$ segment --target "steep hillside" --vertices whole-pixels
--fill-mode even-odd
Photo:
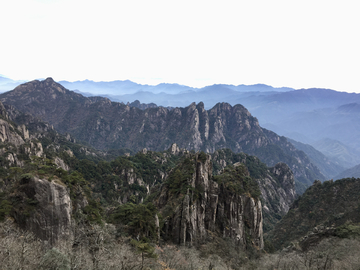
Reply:
[[[217,175],[223,172],[227,165],[243,164],[246,166],[250,176],[258,183],[261,193],[263,206],[264,228],[264,232],[268,232],[280,220],[282,216],[288,212],[290,206],[297,196],[295,189],[294,175],[288,166],[283,163],[278,163],[273,167],[269,168],[256,157],[247,155],[243,153],[234,153],[228,149],[224,149],[218,150],[212,155],[213,170],[213,174]]]
[[[217,149],[228,148],[236,152],[243,152],[257,156],[269,166],[273,166],[279,162],[285,162],[293,170],[296,179],[306,184],[311,184],[314,179],[326,180],[320,172],[309,160],[303,152],[297,150],[284,138],[280,137],[274,133],[261,128],[257,120],[241,105],[232,106],[226,103],[219,103],[209,110],[205,110],[203,102],[198,104],[193,103],[185,108],[176,108],[171,110],[161,107],[151,108],[142,110],[119,103],[113,102],[105,98],[87,98],[66,89],[49,78],[44,81],[35,81],[24,84],[9,92],[0,95],[1,100],[6,104],[14,106],[19,110],[29,113],[51,124],[62,133],[70,133],[76,138],[100,149],[115,149],[126,148],[138,151],[144,148],[156,151],[166,150],[175,142],[182,148],[198,151],[213,152]]]
[[[334,177],[334,180],[336,180],[344,178],[350,178],[354,177],[356,178],[360,178],[360,165],[358,165],[343,171]]]
[[[276,248],[286,247],[289,243],[298,241],[304,251],[311,246],[315,245],[325,237],[331,236],[346,237],[353,233],[360,235],[360,220],[359,209],[360,201],[358,195],[360,191],[360,179],[353,178],[341,179],[343,180],[321,182],[316,180],[313,185],[307,189],[305,193],[294,202],[289,211],[275,227],[275,229],[270,233],[272,242]]]
[[[327,179],[331,179],[333,178],[341,172],[344,171],[344,167],[343,167],[338,163],[340,162],[334,161],[335,160],[329,158],[316,149],[310,145],[301,143],[288,138],[287,140],[293,144],[297,149],[305,152],[310,159],[312,163],[318,167],[321,172]],[[346,177],[341,177],[344,178]],[[339,179],[341,178],[336,178]]]
[[[212,168],[211,157],[203,153],[194,155],[187,155],[170,173],[154,198],[154,202],[164,220],[164,226],[162,232],[165,241],[170,240],[178,244],[196,245],[206,243],[210,237],[226,237],[235,241],[236,245],[242,248],[249,246],[253,246],[263,249],[262,209],[260,198],[261,193],[257,184],[250,176],[245,166],[241,164],[226,170],[217,177],[212,177]]]
[[[323,138],[323,139],[312,142],[311,145],[339,164],[340,165],[345,168],[349,168],[354,166],[360,163],[360,152],[354,148],[344,144],[337,140],[332,139],[328,138]]]
[[[316,88],[295,90],[290,88],[275,88],[265,85],[231,85],[217,84],[198,89],[194,89],[183,87],[183,91],[175,85],[168,85],[173,91],[165,89],[160,85],[151,87],[138,85],[136,91],[127,91],[127,86],[117,85],[118,92],[109,90],[104,84],[93,82],[89,84],[85,81],[77,88],[71,83],[65,84],[69,89],[79,89],[85,92],[93,87],[97,87],[96,95],[107,95],[112,101],[121,101],[125,103],[139,100],[144,103],[153,103],[164,106],[185,107],[191,102],[204,102],[205,108],[209,109],[219,102],[226,102],[232,105],[241,104],[247,108],[253,116],[257,117],[262,126],[267,127],[279,134],[306,143],[311,142],[299,140],[300,137],[291,137],[296,133],[306,136],[312,141],[328,137],[339,141],[359,151],[360,147],[358,129],[360,94],[335,91],[330,89],[324,89]],[[349,130],[345,133],[341,131]]]

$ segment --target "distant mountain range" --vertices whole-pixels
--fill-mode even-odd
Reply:
[[[253,116],[257,118],[261,126],[301,143],[310,145],[342,168],[347,169],[360,164],[360,94],[341,92],[328,89],[320,89],[316,88],[296,90],[288,87],[276,88],[264,84],[248,85],[233,85],[217,84],[201,88],[197,88],[176,84],[143,85],[128,81],[97,82],[87,80],[75,82],[60,81],[62,86],[88,97],[97,96],[106,97],[112,101],[120,102],[142,109],[159,106],[172,108],[179,107],[186,107],[193,102],[198,103],[202,102],[206,110],[210,109],[220,102],[226,102],[233,106],[239,104],[245,106]],[[328,173],[328,177],[333,177],[337,174]],[[9,82],[9,78],[3,81]]]
[[[9,91],[13,89],[17,86],[21,84],[27,82],[24,80],[13,80],[4,76],[0,75],[0,93],[2,92]]]
[[[67,89],[50,78],[43,81],[33,81],[20,85],[12,91],[1,94],[0,99],[4,104],[13,106],[19,110],[30,114],[52,124],[54,128],[62,133],[70,133],[77,139],[99,149],[114,149],[127,148],[137,152],[144,148],[157,151],[166,150],[174,143],[185,149],[198,151],[213,152],[218,149],[228,148],[237,153],[244,152],[258,157],[269,166],[273,166],[279,162],[284,162],[293,170],[296,180],[306,185],[310,184],[316,179],[325,180],[326,178],[308,158],[304,152],[298,150],[283,137],[279,136],[273,132],[260,127],[258,121],[241,105],[232,106],[227,103],[219,103],[209,110],[205,110],[203,103],[192,103],[186,107],[170,109],[162,107],[148,108],[143,110],[120,103],[101,97],[85,97]]]
[[[309,144],[322,152],[327,156],[336,160],[343,168],[349,168],[360,163],[360,94],[334,91],[334,90],[317,88],[296,90],[291,88],[275,88],[264,84],[248,85],[230,85],[220,84],[199,88],[194,88],[172,84],[162,84],[155,86],[142,85],[127,81],[102,82],[80,81],[74,83],[63,81],[59,83],[71,90],[76,90],[86,93],[85,95],[98,95],[107,96],[110,100],[127,103],[138,100],[142,103],[153,103],[159,106],[186,107],[192,102],[203,102],[205,109],[209,109],[219,102],[226,102],[232,105],[241,104],[247,108],[251,114],[257,118],[262,126],[279,134],[293,139],[302,143]],[[342,145],[341,152],[338,146]]]
[[[251,99],[258,106],[251,108],[271,120],[268,125],[282,130],[303,141],[287,138],[261,126],[258,120],[243,105],[220,102],[207,109],[203,102],[192,102],[183,107],[166,107],[138,101],[115,102],[106,97],[81,94],[67,89],[52,79],[30,81],[0,95],[0,233],[1,237],[0,260],[4,269],[20,268],[35,269],[68,269],[81,263],[81,269],[107,269],[120,265],[128,269],[142,269],[149,262],[157,268],[194,269],[358,269],[360,240],[360,177],[360,165],[349,167],[360,162],[357,146],[357,118],[360,112],[357,95],[335,92],[331,90],[291,90],[287,92],[258,92],[244,101]],[[237,92],[235,86],[214,85],[207,88],[208,93],[221,100],[221,93]],[[188,91],[196,93],[197,88],[181,92],[186,98]],[[173,86],[162,84],[163,90]],[[127,82],[133,89],[137,84]],[[155,255],[154,245],[158,259],[149,256]],[[324,95],[324,103],[319,99]],[[173,97],[178,94],[165,94]]]

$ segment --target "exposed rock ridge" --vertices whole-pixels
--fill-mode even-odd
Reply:
[[[34,155],[39,157],[43,156],[44,152],[41,143],[37,141],[30,137],[29,131],[25,125],[17,125],[11,121],[11,117],[1,102],[0,103],[0,111],[2,118],[0,118],[0,144],[4,145],[0,149],[0,155],[4,157],[7,163],[1,165],[5,167],[12,166],[22,167],[24,162],[18,158],[18,154],[24,154],[28,156]]]
[[[223,150],[218,150],[212,155],[213,159],[213,164],[216,169],[214,173],[216,175],[222,173],[226,166],[230,165],[237,166],[241,164],[252,167],[252,174],[251,176],[255,178],[259,186],[261,193],[263,205],[264,221],[264,231],[270,230],[275,223],[277,223],[280,218],[287,213],[291,205],[297,196],[295,188],[295,182],[293,173],[289,167],[284,163],[279,163],[270,168],[265,166],[258,158],[242,153],[235,154],[227,149],[221,149]]]
[[[24,144],[25,141],[24,140],[20,135],[16,133],[13,126],[6,121],[2,119],[0,119],[0,142],[5,143],[10,143],[16,145],[14,146],[18,146]]]
[[[212,171],[211,158],[208,154],[205,160],[201,159],[197,155],[195,161],[195,169],[193,174],[188,180],[189,187],[187,192],[184,196],[177,199],[173,197],[168,187],[164,184],[157,203],[161,211],[166,211],[166,204],[172,204],[172,199],[179,202],[175,205],[174,214],[167,217],[164,231],[165,237],[170,239],[177,244],[188,245],[192,245],[200,243],[204,243],[209,236],[209,232],[213,232],[223,237],[228,237],[234,240],[238,246],[244,248],[248,245],[254,245],[261,249],[263,248],[262,213],[261,202],[245,194],[241,195],[235,194],[228,191],[211,179]]]
[[[310,184],[315,179],[325,180],[324,176],[313,166],[304,153],[295,149],[283,138],[260,127],[258,121],[241,105],[232,106],[227,103],[219,103],[209,110],[205,110],[202,101],[198,104],[193,103],[185,108],[177,108],[170,110],[163,107],[150,108],[143,110],[105,99],[89,99],[66,89],[49,78],[44,81],[34,81],[19,86],[12,91],[0,95],[0,99],[5,103],[14,106],[20,110],[31,114],[53,125],[58,131],[70,133],[79,140],[86,142],[99,149],[113,149],[126,148],[136,151],[146,148],[153,151],[162,151],[167,149],[175,142],[181,148],[198,151],[213,152],[217,149],[228,148],[235,152],[243,152],[257,156],[270,167],[279,162],[286,162],[293,171],[296,178],[305,183]]]
[[[265,178],[260,185],[261,190],[263,198],[268,201],[273,200],[277,195],[279,198],[279,204],[277,208],[273,207],[273,211],[282,215],[286,214],[290,208],[291,205],[297,196],[295,189],[295,182],[293,173],[289,167],[284,163],[277,163],[274,167],[270,168],[270,171],[274,177],[278,180],[276,185],[273,180],[270,183],[269,178]],[[273,192],[276,194],[271,194]]]

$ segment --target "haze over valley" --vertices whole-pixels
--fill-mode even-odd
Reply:
[[[195,88],[177,84],[142,85],[129,81],[96,82],[87,80],[74,82],[62,81],[58,83],[69,89],[88,97],[95,96],[108,97],[111,101],[128,104],[142,108],[161,106],[171,109],[177,107],[187,107],[193,102],[198,103],[203,101],[205,109],[210,109],[220,102],[226,102],[233,106],[239,104],[245,106],[253,116],[257,118],[261,126],[297,142],[311,146],[321,153],[325,157],[317,160],[332,168],[331,170],[321,170],[327,179],[336,179],[337,175],[344,170],[360,164],[360,129],[358,125],[360,116],[360,94],[340,92],[329,89],[294,89],[286,87],[276,88],[262,84],[252,85],[214,85],[201,88]],[[3,91],[7,88],[22,81],[18,82],[8,79],[3,79],[8,85],[4,83],[1,89]],[[309,147],[298,148],[306,152]]]

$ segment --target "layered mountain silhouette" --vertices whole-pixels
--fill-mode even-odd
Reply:
[[[23,80],[13,80],[4,76],[0,75],[0,93],[3,92],[8,91],[14,89],[14,88],[22,83],[24,83],[27,81]]]
[[[278,134],[291,138],[297,141],[311,145],[331,158],[335,157],[334,162],[341,162],[341,166],[349,168],[360,163],[360,137],[359,118],[360,94],[341,92],[328,89],[314,88],[297,90],[285,87],[277,88],[262,84],[250,85],[233,85],[217,84],[201,88],[194,88],[173,84],[162,84],[155,86],[136,84],[129,81],[97,82],[88,81],[71,82],[61,81],[63,85],[69,89],[84,92],[86,96],[98,95],[105,96],[114,101],[129,103],[139,99],[141,103],[154,103],[160,106],[171,107],[185,107],[192,102],[203,102],[205,109],[210,109],[219,102],[225,102],[231,105],[241,104],[246,107],[253,116],[257,117],[262,127],[272,130]],[[340,161],[336,157],[340,153],[331,145],[323,152],[324,148],[318,148],[319,145],[328,143],[330,139],[354,150],[351,154],[341,153]]]
[[[325,180],[324,176],[316,166],[312,164],[304,152],[298,150],[284,138],[271,131],[261,128],[256,118],[252,116],[244,106],[240,105],[231,106],[227,103],[219,103],[209,110],[204,109],[204,103],[192,103],[184,108],[175,108],[171,110],[163,107],[150,108],[143,110],[122,103],[114,102],[102,97],[85,97],[79,94],[68,90],[50,78],[43,81],[34,81],[23,84],[11,91],[0,95],[1,101],[5,104],[11,105],[22,111],[29,113],[51,124],[62,133],[70,133],[77,139],[87,143],[99,149],[112,149],[127,148],[136,151],[146,148],[152,150],[159,151],[166,150],[174,143],[185,149],[199,151],[212,152],[220,148],[229,148],[235,152],[243,152],[257,156],[270,167],[279,162],[285,162],[293,170],[296,179],[305,184],[310,184],[316,179]]]
[[[220,102],[228,103],[233,106],[240,103],[247,108],[251,114],[257,118],[261,126],[273,131],[280,135],[288,137],[302,143],[309,144],[324,154],[334,162],[345,168],[349,168],[360,163],[359,121],[360,94],[341,92],[328,89],[314,88],[297,90],[285,87],[277,88],[262,84],[248,85],[236,85],[217,84],[201,88],[197,88],[176,84],[163,83],[158,85],[142,85],[128,80],[122,81],[98,82],[87,80],[73,82],[63,81],[59,82],[66,88],[88,97],[95,96],[107,97],[112,101],[125,103],[143,109],[157,105],[171,108],[176,107],[186,107],[193,102],[198,103],[203,102],[207,111]],[[13,81],[7,78],[0,78],[0,84],[5,83],[3,91],[12,89],[21,83],[20,81]],[[139,101],[140,106],[134,105]],[[343,147],[341,151],[339,145]],[[150,106],[144,105],[150,103]]]

